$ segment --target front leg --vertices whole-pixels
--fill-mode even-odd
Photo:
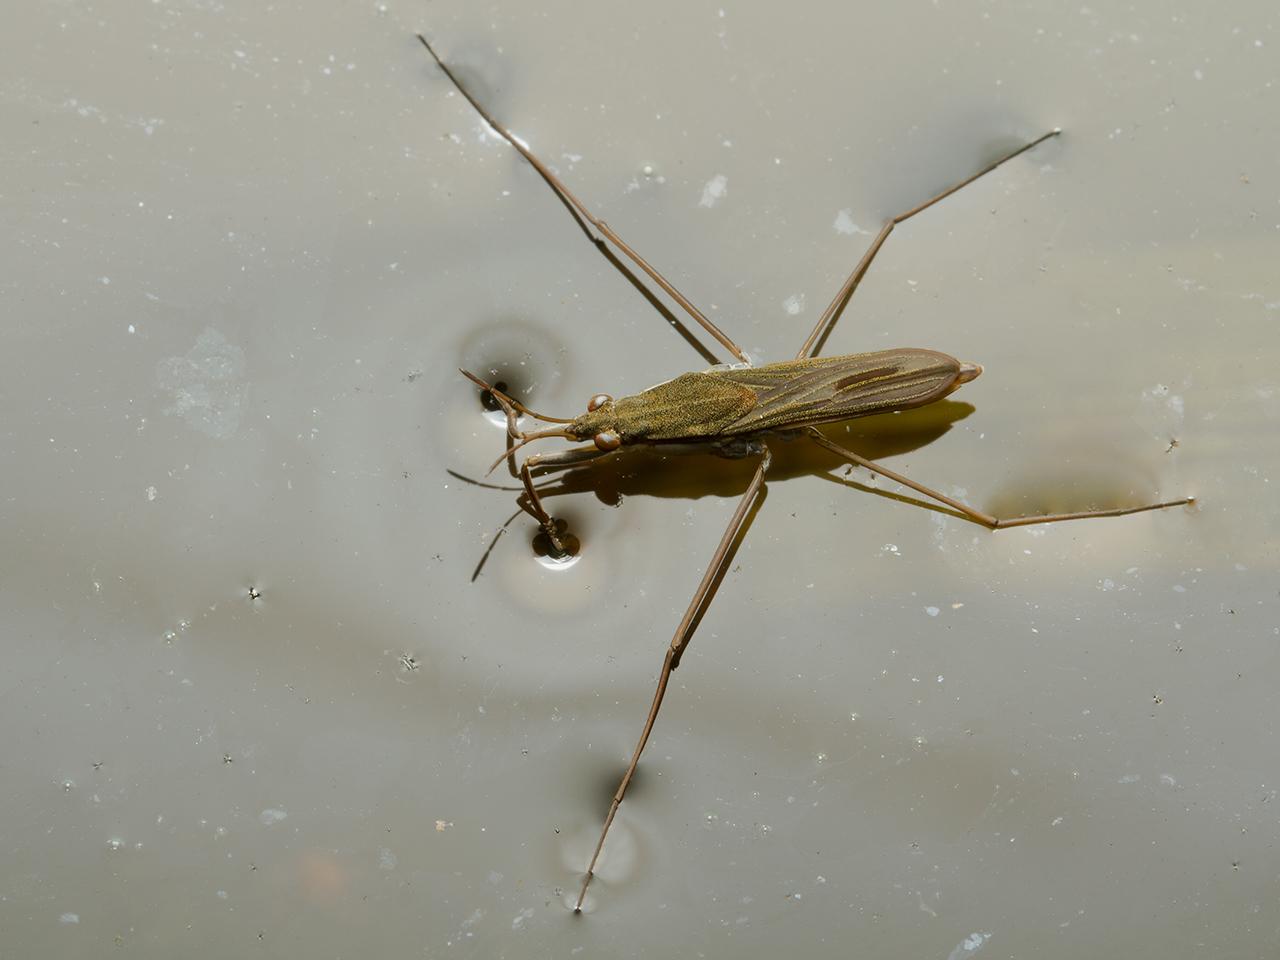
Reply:
[[[564,556],[570,554],[556,529],[554,519],[544,508],[533,483],[531,471],[538,468],[562,469],[607,455],[610,451],[604,451],[592,445],[554,453],[542,453],[531,455],[524,460],[519,471],[526,492],[518,500],[520,507],[538,521],[557,555]]]

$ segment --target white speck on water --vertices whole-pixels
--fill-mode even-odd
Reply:
[[[805,296],[802,292],[801,294],[793,294],[785,299],[782,304],[783,308],[787,314],[794,316],[799,315],[805,307]]]
[[[134,324],[129,324],[126,331],[130,334],[136,333],[136,328]]]
[[[149,485],[144,492],[149,503],[157,499],[158,493],[157,488],[153,485]]]
[[[384,847],[379,849],[378,858],[378,869],[388,871],[394,870],[398,863],[398,859],[390,849]]]
[[[1175,584],[1172,588],[1174,592],[1181,593],[1186,593],[1186,587],[1180,584]]]
[[[526,922],[534,916],[535,912],[534,908],[526,907],[520,911],[512,921],[512,930],[521,930],[524,926]]]
[[[284,809],[276,808],[267,808],[260,813],[259,819],[262,824],[268,826],[272,825],[287,818],[288,814]]]
[[[837,212],[833,223],[833,227],[837,233],[844,235],[851,235],[860,234],[869,236],[871,232],[862,228],[852,219],[851,210],[847,209],[842,209]]]
[[[940,612],[940,608],[933,606],[928,606],[924,609],[928,616],[933,617],[937,617]]]
[[[1160,775],[1159,779],[1162,784],[1169,787],[1176,787],[1178,782],[1175,777],[1167,773],[1164,773]]]
[[[727,193],[727,177],[722,174],[717,174],[706,183],[703,188],[699,206],[709,208],[719,202]]]
[[[1060,816],[1056,816],[1051,822],[1051,826],[1055,827],[1061,825],[1064,821],[1064,817]]]
[[[207,327],[197,339],[195,345],[185,355],[169,357],[156,364],[156,378],[158,387],[169,394],[172,403],[163,411],[169,415],[179,415],[187,424],[212,437],[222,439],[233,435],[238,428],[242,409],[247,400],[248,386],[244,381],[245,355],[243,349],[231,343],[220,332]]]
[[[72,925],[78,924],[80,919],[78,914],[73,912],[63,912],[59,918],[59,924]]]
[[[1203,71],[1197,67],[1193,72],[1193,77],[1198,81],[1203,80],[1204,76]]]
[[[227,891],[223,889],[218,889],[216,893],[217,898],[223,900],[227,900],[229,896]]]
[[[1140,774],[1127,774],[1120,777],[1117,782],[1121,784],[1129,784],[1138,782],[1142,779]]]
[[[977,954],[993,936],[990,932],[975,932],[964,938],[948,955],[947,960],[960,960]]]
[[[887,554],[895,556],[900,556],[900,551],[897,545],[889,543],[882,546],[881,551],[882,555]]]

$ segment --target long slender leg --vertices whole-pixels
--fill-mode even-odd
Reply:
[[[705,604],[718,574],[735,540],[740,532],[751,505],[763,486],[764,477],[772,459],[766,447],[763,457],[753,477],[738,504],[684,615],[678,625],[664,658],[651,707],[631,759],[612,800],[575,905],[575,911],[580,911],[606,838],[621,803],[632,780],[664,699],[671,673],[679,664],[682,655],[692,637],[693,626]]]
[[[896,226],[949,196],[1010,160],[1031,149],[1046,140],[1060,134],[1061,130],[1056,128],[995,161],[976,173],[927,200],[887,221],[828,306],[819,318],[812,331],[796,355],[797,360],[816,354],[815,345],[824,338],[841,310],[854,291],[887,238]]]
[[[535,155],[503,125],[496,120],[467,90],[422,35],[418,34],[418,39],[455,87],[485,121],[491,127],[514,147],[535,169],[555,192],[647,275],[713,337],[742,362],[749,363],[749,359],[739,346],[681,293],[655,268],[627,243],[603,220],[594,216],[581,200]]]
[[[1092,518],[1119,516],[1194,503],[1195,497],[1186,497],[1171,501],[1132,507],[1003,518],[997,518],[914,481],[897,472],[865,458],[831,441],[811,427],[810,435],[818,444],[835,453],[874,472],[894,480],[924,495],[953,508],[976,522],[993,529],[1005,528],[1033,524]]]

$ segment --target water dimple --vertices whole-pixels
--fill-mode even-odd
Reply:
[[[619,818],[612,826],[596,864],[591,883],[582,904],[582,913],[591,912],[597,902],[595,896],[601,889],[622,887],[634,879],[639,872],[643,859],[640,836],[624,821]],[[574,881],[565,885],[563,902],[571,911],[576,904],[585,868],[599,836],[599,824],[588,822],[561,835],[558,844],[561,864],[573,874]]]
[[[576,564],[580,558],[581,550],[581,541],[576,535],[567,532],[567,523],[557,518],[554,522],[557,535],[563,549],[557,549],[544,529],[539,529],[531,543],[536,561],[548,570],[560,571],[568,569]]]
[[[516,402],[537,405],[539,396],[556,378],[556,370],[565,354],[564,345],[552,329],[517,318],[503,318],[476,328],[461,346],[457,359],[459,368],[473,373],[484,385],[477,384],[482,413],[495,424],[505,426],[506,418],[500,402],[485,386],[491,386]]]
[[[480,393],[481,405],[487,412],[503,414],[503,419],[505,420],[501,405],[496,398],[493,391],[489,390],[482,390]],[[496,391],[509,396],[509,386],[505,380],[499,380],[491,385]]]

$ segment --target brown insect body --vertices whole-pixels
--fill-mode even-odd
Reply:
[[[927,405],[944,397],[981,373],[981,367],[933,350],[902,348],[825,358],[806,358],[751,367],[723,368],[684,374],[634,395],[605,401],[573,421],[566,429],[575,439],[586,440],[601,436],[615,435],[622,444],[707,441],[745,437],[757,433],[780,432]]]
[[[588,445],[528,456],[518,468],[524,489],[520,507],[536,519],[557,555],[569,555],[557,524],[542,504],[533,480],[533,470],[568,469],[608,455],[628,444],[682,444],[706,448],[725,456],[757,455],[760,460],[680,621],[665,655],[651,706],[629,764],[614,795],[573,908],[580,911],[611,826],[636,771],[676,667],[748,521],[750,509],[764,489],[770,458],[767,436],[805,431],[815,445],[894,481],[989,529],[1137,513],[1195,502],[1193,497],[1140,505],[1001,518],[982,511],[845,448],[815,429],[817,425],[927,405],[943,398],[981,373],[983,368],[936,351],[906,348],[822,358],[815,355],[875,256],[896,226],[920,213],[1003,164],[1060,133],[1056,128],[992,161],[976,173],[886,221],[815,324],[793,360],[753,367],[748,365],[686,373],[634,395],[615,399],[601,393],[591,398],[583,415],[571,420],[538,414],[470,372],[462,374],[504,409],[511,445],[493,467],[507,461],[515,472],[514,453],[530,441],[553,437],[592,442]],[[747,354],[601,219],[595,216],[558,176],[492,115],[465,88],[422,35],[421,44],[482,118],[531,164],[602,251],[606,240],[738,360],[746,362]],[[522,414],[554,425],[546,429],[524,433],[517,422]],[[637,278],[611,254],[606,254],[635,283]]]

